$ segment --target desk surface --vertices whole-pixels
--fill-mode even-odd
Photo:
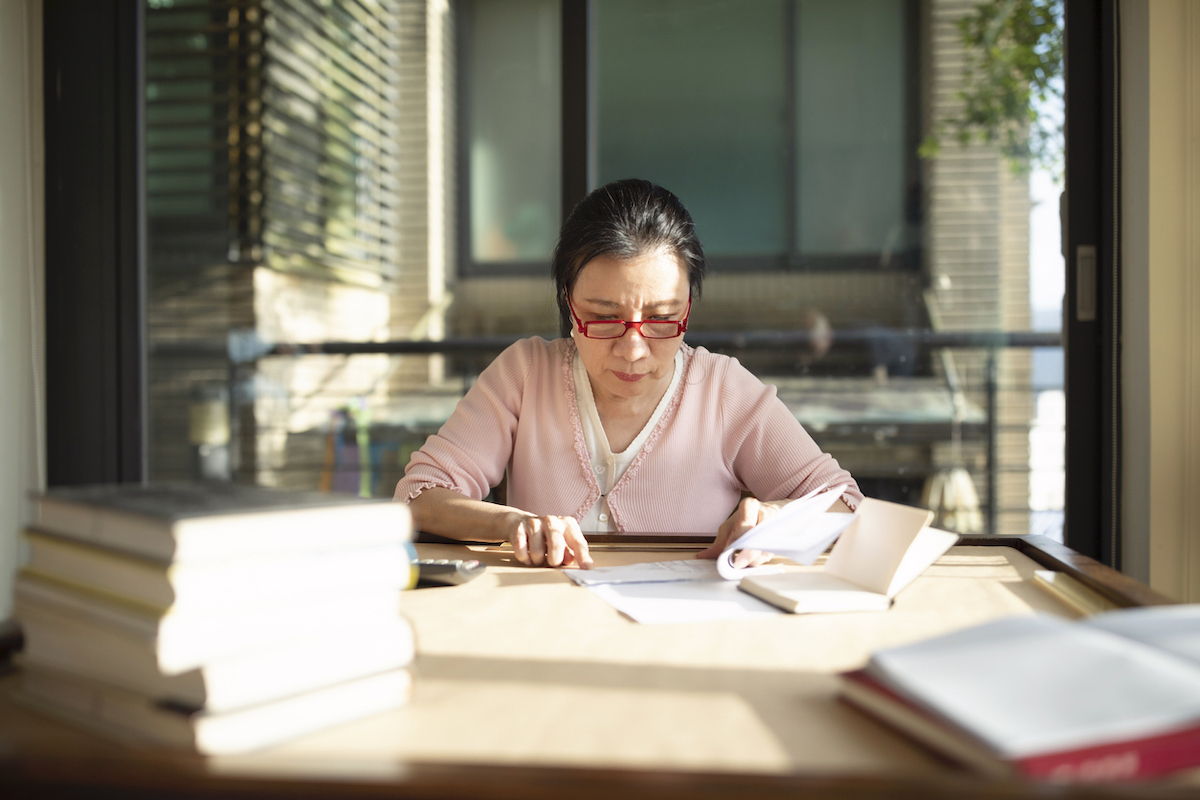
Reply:
[[[88,782],[156,790],[179,787],[266,796],[330,792],[411,796],[683,796],[692,794],[794,796],[799,789],[830,796],[912,793],[916,796],[980,794],[1010,797],[1030,786],[985,783],[940,761],[836,700],[836,672],[860,666],[872,651],[1002,616],[1040,611],[1072,617],[1073,611],[1031,583],[1038,563],[1012,546],[955,547],[901,595],[887,613],[774,617],[760,620],[657,626],[638,625],[554,570],[522,568],[500,547],[471,548],[490,567],[483,576],[464,586],[420,590],[403,595],[402,604],[418,635],[417,693],[408,708],[309,736],[253,756],[206,759],[158,750],[123,747],[33,716],[10,703],[11,676],[0,684],[0,787],[14,779],[24,791],[76,788],[86,795]],[[599,565],[691,556],[689,552],[596,551]],[[1153,602],[1155,595],[1086,563],[1090,577]],[[461,546],[421,545],[427,557],[461,556]]]

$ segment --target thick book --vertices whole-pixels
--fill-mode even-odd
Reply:
[[[368,589],[401,590],[415,583],[416,570],[411,543],[398,541],[312,551],[288,552],[198,562],[166,563],[29,529],[24,533],[29,546],[28,573],[117,597],[164,611],[219,611],[302,598],[319,593],[351,592]]]
[[[928,510],[867,498],[860,503],[852,523],[840,534],[821,572],[788,571],[747,576],[738,583],[739,589],[792,613],[819,613],[887,610],[893,598],[958,541],[958,535],[928,527],[933,515]]]
[[[116,484],[58,488],[33,496],[35,528],[161,561],[188,562],[357,545],[381,544],[411,539],[411,518],[406,504],[385,500],[368,500],[347,495],[289,491],[230,483],[201,483]]]
[[[396,709],[406,704],[411,697],[413,680],[409,670],[399,669],[368,675],[274,701],[223,713],[154,702],[145,696],[54,670],[35,668],[25,670],[14,699],[31,709],[107,736],[136,743],[151,743],[190,750],[205,755],[234,755],[262,749],[317,731]]]
[[[171,702],[216,713],[253,705],[410,664],[414,655],[414,639],[411,624],[399,615],[384,619],[350,620],[334,628],[310,630],[304,637],[273,646],[259,647],[170,676],[160,671],[154,650],[144,640],[70,614],[17,601],[16,612],[26,637],[19,663],[53,669],[96,680],[161,701]]]
[[[396,616],[400,593],[394,588],[357,587],[346,592],[313,592],[296,598],[280,597],[261,604],[241,605],[213,610],[164,609],[125,599],[118,595],[95,591],[28,570],[21,570],[15,580],[15,598],[22,607],[58,612],[101,629],[123,634],[153,653],[160,673],[172,675],[258,649],[277,647],[311,634],[339,628],[348,620],[388,619]]]
[[[920,642],[876,652],[864,669],[842,675],[842,698],[940,754],[980,771],[1062,781],[1107,781],[1150,777],[1200,765],[1200,606],[1115,610],[1074,622],[1043,615],[1005,618]]]

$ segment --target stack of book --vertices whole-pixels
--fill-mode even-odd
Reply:
[[[410,517],[404,504],[317,493],[299,493],[230,484],[97,485],[53,490],[35,498],[36,523],[25,532],[30,558],[16,579],[16,615],[25,635],[19,698],[30,707],[111,735],[186,747],[205,754],[241,753],[404,705],[412,691],[413,632],[399,610],[400,592],[415,583]]]

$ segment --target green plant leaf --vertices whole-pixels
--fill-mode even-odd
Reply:
[[[958,94],[963,103],[961,113],[955,118],[936,121],[931,132],[921,144],[917,154],[922,158],[936,158],[941,151],[940,141],[949,133],[960,144],[978,141],[996,144],[1015,170],[1022,171],[1034,164],[1062,175],[1062,122],[1038,114],[1036,106],[1062,102],[1063,36],[1063,0],[984,0],[969,14],[956,23],[967,55],[963,90]]]

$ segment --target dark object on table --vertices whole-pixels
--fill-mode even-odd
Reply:
[[[483,573],[486,567],[482,562],[474,559],[420,559],[416,562],[418,569],[418,577],[417,588],[422,588],[436,586],[447,586],[465,583]]]
[[[0,621],[0,675],[6,674],[13,669],[12,660],[12,655],[23,649],[24,639],[22,631],[14,620],[8,620]]]

